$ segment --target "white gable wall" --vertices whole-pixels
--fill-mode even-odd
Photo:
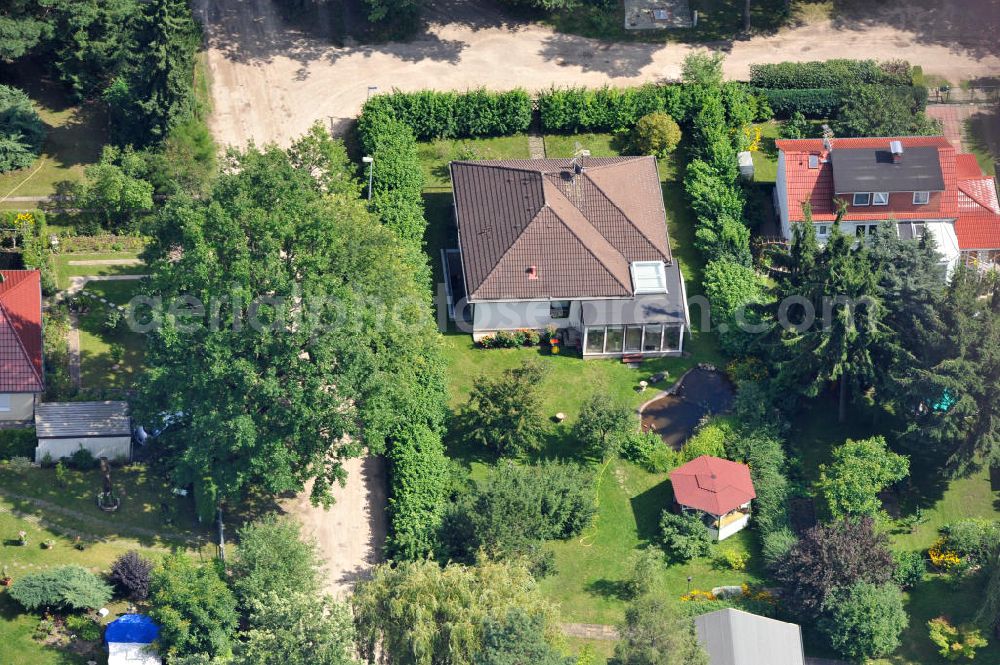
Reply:
[[[90,451],[95,458],[106,457],[112,461],[118,458],[130,459],[131,447],[131,437],[127,436],[117,437],[90,437],[49,439],[39,439],[35,454],[35,463],[40,463],[47,453],[54,460],[68,457],[78,450],[81,446]]]
[[[27,421],[32,419],[34,415],[35,394],[31,393],[0,393],[0,420],[5,421]]]
[[[155,654],[150,644],[138,643],[125,643],[113,642],[108,644],[109,653],[108,660],[108,665],[162,665],[162,661],[159,656]]]

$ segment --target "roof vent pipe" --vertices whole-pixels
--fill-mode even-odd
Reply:
[[[897,140],[890,141],[890,150],[892,157],[893,163],[900,163],[902,159],[904,150],[901,141]]]

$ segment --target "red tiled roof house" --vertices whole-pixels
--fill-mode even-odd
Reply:
[[[461,271],[446,261],[446,274],[451,274],[453,300],[461,302],[472,333],[476,341],[502,330],[559,328],[568,344],[578,344],[585,357],[636,355],[655,356],[680,353],[688,318],[683,278],[670,250],[662,193],[655,160],[651,157],[593,158],[585,156],[570,160],[455,161],[451,166]]]
[[[42,321],[40,273],[35,270],[1,270],[0,275],[0,421],[29,421],[33,418],[36,396],[44,390],[43,369]]]
[[[776,200],[783,237],[792,238],[792,224],[803,221],[802,203],[807,202],[811,205],[813,222],[821,243],[830,234],[836,214],[836,199],[845,200],[849,204],[841,225],[845,233],[863,236],[884,220],[895,220],[900,236],[917,239],[926,233],[933,235],[944,264],[950,269],[960,260],[967,263],[995,264],[1000,254],[1000,207],[994,180],[983,174],[973,155],[961,154],[943,136],[905,137],[777,140],[778,154]]]
[[[700,515],[713,538],[723,540],[745,528],[749,521],[751,502],[756,496],[749,470],[746,465],[711,456],[701,456],[671,471],[670,476],[675,502],[683,512],[692,512]]]

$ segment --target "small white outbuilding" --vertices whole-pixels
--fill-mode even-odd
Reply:
[[[108,665],[161,665],[162,661],[155,651],[153,644],[159,636],[160,629],[150,617],[142,614],[126,614],[107,625],[104,638],[108,648]]]
[[[110,460],[120,459],[131,460],[131,423],[128,413],[128,403],[123,401],[102,401],[98,402],[55,402],[38,404],[35,410],[35,423],[38,442],[35,453],[35,461],[40,462],[48,455],[54,460],[68,457],[82,447],[88,450],[95,458],[106,457]]]

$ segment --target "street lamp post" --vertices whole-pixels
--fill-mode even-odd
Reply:
[[[362,161],[368,165],[369,174],[368,183],[368,188],[367,197],[370,202],[372,195],[373,174],[374,166],[374,157],[366,155],[362,157]]]
[[[690,594],[691,588],[691,584],[693,577],[689,576],[685,579],[687,579],[687,593]]]

